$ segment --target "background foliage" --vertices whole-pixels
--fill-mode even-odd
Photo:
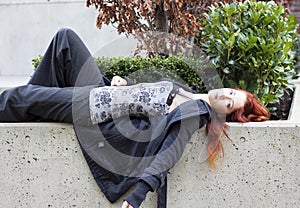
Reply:
[[[125,76],[129,76],[135,83],[146,82],[153,82],[157,81],[162,78],[169,78],[192,87],[196,87],[200,92],[207,92],[207,90],[204,86],[202,79],[199,76],[194,69],[195,65],[190,64],[193,63],[197,63],[197,66],[204,68],[206,64],[200,60],[196,60],[191,57],[187,58],[180,56],[170,56],[166,57],[156,56],[153,58],[141,58],[143,57],[128,58],[124,57],[112,58],[99,57],[95,59],[98,66],[102,74],[104,74],[107,78],[111,79],[114,75]]]
[[[120,76],[127,76],[135,82],[133,83],[148,82],[154,82],[159,80],[163,78],[169,78],[191,87],[203,93],[207,92],[207,86],[205,86],[200,74],[196,72],[201,70],[213,66],[204,60],[200,59],[196,59],[192,57],[187,58],[182,56],[173,56],[171,55],[167,57],[156,56],[153,58],[135,57],[131,58],[125,57],[117,57],[113,58],[101,57],[96,57],[95,61],[101,73],[109,79],[111,80],[113,76],[117,75]],[[32,59],[32,64],[35,70],[38,66],[43,57],[44,56],[39,55],[38,57]],[[197,67],[197,70],[194,68]]]
[[[158,45],[161,48],[167,48],[168,44],[173,41],[164,36],[170,34],[174,36],[179,36],[183,39],[186,39],[192,43],[197,32],[201,31],[201,24],[199,20],[203,17],[203,14],[211,4],[217,5],[222,0],[141,0],[87,0],[87,7],[94,6],[99,12],[97,19],[97,26],[100,30],[103,24],[109,25],[110,24],[116,27],[119,33],[123,33],[127,35],[134,35],[140,42],[136,52],[137,54],[142,50],[147,50],[149,58],[161,53],[156,50]],[[184,50],[185,46],[179,48]],[[161,40],[165,38],[165,42]],[[177,42],[178,46],[181,43]],[[225,0],[224,2],[229,2]]]
[[[94,6],[99,13],[97,17],[96,24],[99,29],[101,29],[103,24],[115,26],[120,34],[123,33],[127,35],[134,35],[136,39],[140,41],[139,45],[136,52],[138,55],[141,50],[146,50],[149,57],[159,54],[174,54],[172,48],[168,48],[168,45],[174,40],[164,36],[170,34],[174,36],[180,37],[192,43],[198,43],[197,38],[195,35],[201,31],[201,21],[205,18],[203,14],[208,11],[210,6],[219,7],[222,3],[243,2],[243,0],[121,0],[87,0],[86,3],[87,7]],[[276,0],[277,4],[287,7],[291,5],[294,0]],[[176,48],[181,50],[183,54],[186,47],[183,43],[182,47]],[[162,51],[157,51],[157,45]],[[177,46],[181,44],[180,42],[176,41]]]
[[[97,25],[99,29],[105,24],[111,24],[117,27],[119,33],[132,34],[142,42],[137,51],[144,49],[149,52],[151,59],[138,57],[134,58],[111,58],[97,57],[96,61],[102,73],[109,78],[115,75],[130,76],[136,82],[155,81],[163,77],[168,77],[191,86],[197,86],[200,92],[204,92],[211,88],[200,79],[206,76],[207,71],[203,74],[195,73],[194,68],[215,68],[200,61],[204,61],[195,58],[184,50],[195,43],[199,46],[203,46],[207,53],[211,55],[213,62],[218,69],[225,86],[245,88],[257,94],[265,104],[277,102],[282,95],[284,90],[290,87],[286,81],[296,75],[293,66],[293,61],[300,60],[299,44],[296,40],[295,28],[297,23],[293,16],[288,16],[288,10],[284,8],[291,5],[294,0],[275,0],[277,4],[285,7],[278,7],[274,2],[266,1],[257,2],[238,0],[219,0],[215,1],[207,0],[135,0],[131,1],[105,0],[87,0],[87,6],[94,6],[99,12],[97,19]],[[34,69],[38,66],[42,56],[33,59]],[[293,53],[292,49],[298,52],[298,58],[293,60]],[[169,54],[182,54],[179,56],[174,56]],[[172,50],[167,46],[171,46],[176,49]],[[238,2],[244,2],[240,7]],[[222,3],[231,3],[230,6]]]
[[[97,26],[100,30],[103,24],[110,24],[115,25],[119,33],[131,34],[135,34],[136,32],[157,31],[171,33],[185,37],[189,35],[194,35],[201,30],[201,25],[198,20],[204,17],[202,14],[208,11],[209,6],[214,6],[218,7],[222,3],[243,2],[243,0],[123,0],[121,1],[117,0],[87,0],[86,3],[87,7],[94,6],[99,12],[97,19]],[[294,0],[276,0],[277,5],[283,5],[286,7],[290,6]]]
[[[246,1],[242,3],[223,4],[220,8],[212,7],[210,12],[205,14],[205,20],[203,20],[203,29],[200,35],[203,50],[208,53],[220,76],[223,81],[224,86],[243,88],[258,95],[262,102],[266,104],[271,103],[278,102],[279,98],[283,96],[284,89],[291,88],[288,82],[295,75],[294,64],[294,55],[293,48],[298,39],[297,28],[297,19],[292,15],[286,15],[285,7],[276,5],[273,1],[263,2]]]

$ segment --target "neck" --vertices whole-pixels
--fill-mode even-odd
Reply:
[[[179,88],[179,92],[174,98],[170,107],[169,113],[170,112],[179,105],[187,101],[192,99],[195,100],[200,99],[206,102],[211,106],[211,103],[210,105],[208,94],[195,94],[186,91],[181,88]]]
[[[208,94],[194,94],[190,92],[186,91],[181,88],[179,90],[179,94],[190,99],[191,99],[195,100],[200,99],[206,102],[211,106],[209,99],[209,98]]]
[[[194,94],[193,98],[194,96],[194,99],[201,99],[206,102],[210,105],[212,105],[210,103],[208,94]]]

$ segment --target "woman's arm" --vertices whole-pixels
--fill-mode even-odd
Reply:
[[[180,158],[183,152],[184,148],[188,141],[192,132],[188,132],[191,130],[178,130],[183,127],[181,127],[179,122],[174,125],[171,129],[172,129],[166,137],[159,151],[149,166],[149,167],[145,168],[144,172],[140,178],[136,188],[125,198],[123,204],[125,208],[139,208],[142,203],[145,199],[148,192],[156,191],[161,187],[166,176],[166,171],[175,165],[175,164]],[[125,206],[127,203],[129,206]]]
[[[146,197],[146,194],[150,191],[156,191],[164,185],[165,178],[168,170],[173,167],[176,163],[181,157],[184,151],[186,145],[195,131],[202,127],[207,123],[210,118],[210,114],[208,109],[203,105],[201,105],[202,101],[199,101],[199,106],[198,108],[194,105],[189,105],[189,103],[181,104],[182,108],[172,111],[169,115],[172,119],[176,117],[182,118],[176,122],[172,123],[172,126],[167,127],[166,134],[162,136],[163,141],[159,141],[156,139],[152,141],[154,142],[145,154],[149,156],[155,155],[153,159],[149,165],[143,164],[147,167],[143,170],[143,174],[140,176],[138,185],[129,196],[124,199],[135,208],[139,207],[139,206]],[[196,110],[197,108],[199,113],[200,114],[193,116],[184,118],[183,116],[191,111],[192,112]]]
[[[141,204],[145,199],[148,192],[151,191],[153,192],[152,188],[145,182],[140,180],[137,186],[131,194],[124,199],[123,205],[126,204],[128,204],[129,205],[125,208],[136,208],[140,207]]]

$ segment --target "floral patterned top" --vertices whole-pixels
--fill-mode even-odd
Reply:
[[[95,88],[91,90],[89,98],[90,117],[93,124],[101,123],[115,119],[124,116],[128,116],[133,115],[146,117],[160,115],[164,115],[168,113],[169,109],[168,100],[170,96],[173,89],[173,83],[168,81],[162,81],[154,83],[142,83],[130,86],[108,86]]]

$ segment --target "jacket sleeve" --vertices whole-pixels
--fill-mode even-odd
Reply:
[[[134,191],[128,196],[124,199],[126,201],[132,206],[135,208],[138,208],[145,199],[147,194],[151,189],[151,187],[146,183],[142,181],[140,181]]]
[[[111,79],[110,81],[107,77],[103,76],[102,77],[102,78],[98,85],[100,87],[106,86],[110,86],[111,84]]]
[[[144,171],[142,175],[139,180],[139,183],[136,189],[126,198],[131,205],[140,205],[145,198],[147,193],[150,191],[158,191],[158,189],[164,185],[165,178],[168,170],[173,167],[176,163],[181,157],[183,153],[185,147],[194,132],[201,127],[206,124],[209,117],[208,113],[207,115],[196,116],[180,120],[172,124],[168,129],[166,136],[155,157],[151,163]],[[148,184],[148,189],[142,188],[146,186],[144,184]]]
[[[127,81],[127,86],[134,85],[135,84],[133,80],[126,76],[121,77]]]
[[[165,138],[156,155],[150,165],[146,167],[141,177],[140,176],[140,181],[144,181],[150,185],[153,191],[157,191],[161,187],[165,184],[164,183],[167,171],[175,165],[177,161],[179,161],[184,151],[185,147],[192,135],[199,127],[199,122],[200,116],[194,117],[183,119],[185,120],[180,120],[172,124],[169,128]]]

